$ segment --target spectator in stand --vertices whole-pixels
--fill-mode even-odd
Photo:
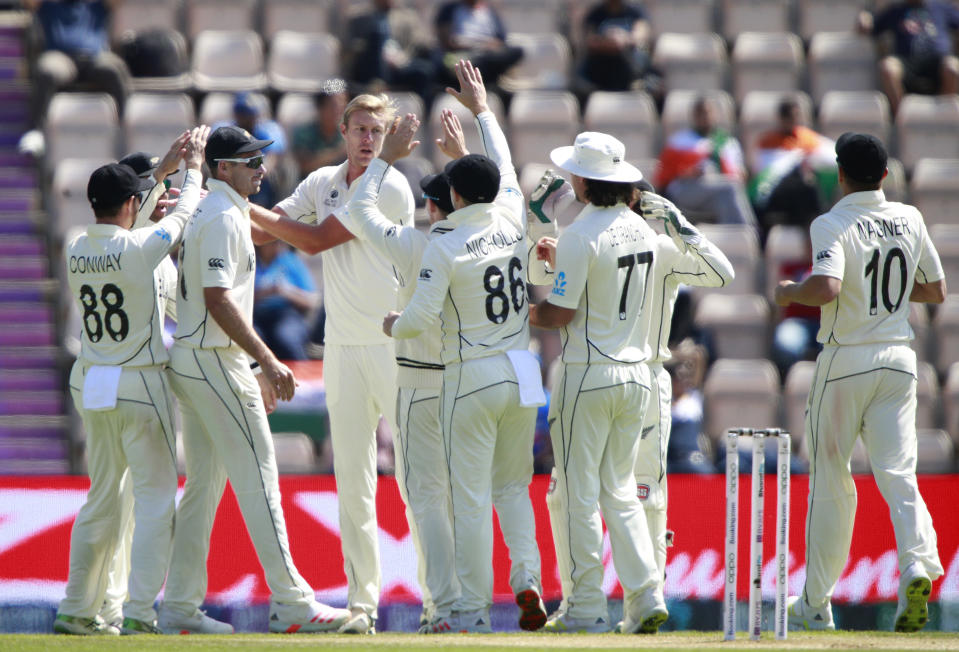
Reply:
[[[584,18],[586,54],[583,69],[584,77],[600,90],[621,91],[637,88],[646,90],[657,96],[662,96],[662,87],[657,75],[651,75],[648,46],[650,35],[649,17],[641,6],[625,0],[604,0],[594,6]]]
[[[815,360],[822,348],[816,339],[820,324],[820,307],[794,303],[780,309],[779,321],[774,330],[771,359],[777,365],[781,378],[785,379],[786,375],[793,364],[801,360]],[[780,266],[778,279],[801,283],[811,274],[813,255],[809,233],[810,219],[802,226],[806,245],[805,255],[799,259],[783,262]]]
[[[753,161],[754,178],[750,188],[753,202],[760,216],[764,232],[768,232],[775,214],[785,214],[785,223],[808,226],[810,220],[823,212],[823,200],[831,198],[838,184],[838,171],[835,161],[834,142],[803,125],[798,100],[788,96],[779,103],[777,128],[761,135],[757,143],[757,151]]]
[[[703,430],[703,402],[702,385],[705,373],[707,353],[703,346],[695,343],[690,339],[685,339],[672,349],[673,357],[664,365],[669,372],[672,382],[671,430],[667,452],[667,468],[669,473],[713,473],[715,470],[700,448],[700,441]]]
[[[43,41],[44,50],[36,60],[34,73],[35,79],[33,115],[39,119],[44,116],[51,97],[62,87],[77,82],[94,87],[98,91],[107,92],[113,97],[121,114],[130,86],[130,76],[126,65],[122,59],[109,50],[109,13],[116,0],[23,0],[24,7],[34,12]]]
[[[951,30],[959,29],[959,8],[955,3],[938,0],[907,0],[894,2],[875,14],[864,11],[859,14],[858,27],[860,32],[877,36],[890,31],[894,34],[893,54],[882,58],[878,64],[882,90],[887,94],[894,115],[905,93],[940,94],[945,95],[959,93],[959,59],[954,55]]]
[[[317,304],[316,289],[309,270],[301,258],[284,242],[276,240],[256,247],[256,271],[254,287],[253,325],[259,336],[280,360],[304,360],[308,358],[306,348],[309,332],[309,326],[306,316]]]
[[[693,104],[692,127],[675,132],[668,140],[661,154],[656,174],[656,186],[665,190],[666,195],[683,211],[703,211],[715,214],[720,223],[756,225],[756,219],[746,193],[744,184],[747,178],[742,149],[738,141],[725,130],[717,126],[716,109],[709,97],[701,96]]]
[[[454,64],[463,59],[470,60],[480,71],[486,86],[495,85],[499,77],[522,58],[523,52],[521,48],[507,45],[505,27],[499,15],[487,0],[452,0],[441,6],[437,13],[435,25],[443,55],[442,73],[449,84],[455,85]]]
[[[371,11],[361,14],[350,21],[346,45],[351,79],[363,84],[379,81],[394,89],[402,88],[418,92],[428,105],[434,95],[437,65],[432,38],[427,25],[416,10],[398,6],[398,0],[374,0]]]
[[[327,82],[322,90],[314,96],[316,115],[314,121],[295,127],[292,134],[292,150],[297,166],[300,181],[318,168],[339,164],[346,160],[346,145],[339,128],[340,120],[349,98],[346,83],[338,78]]]
[[[256,139],[273,141],[270,145],[263,148],[264,160],[268,173],[262,182],[259,192],[249,197],[249,201],[262,206],[273,206],[278,198],[278,186],[283,186],[286,177],[283,159],[288,150],[286,134],[282,126],[274,120],[263,118],[261,107],[256,102],[252,94],[248,92],[240,92],[235,95],[233,109],[233,124],[245,130]],[[219,127],[224,126],[229,123],[218,123],[213,126],[214,131]]]

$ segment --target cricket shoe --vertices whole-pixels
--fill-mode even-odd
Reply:
[[[163,633],[154,622],[150,622],[127,617],[124,617],[120,631],[122,635],[159,634]]]
[[[669,614],[661,592],[657,590],[651,590],[632,603],[625,614],[624,619],[617,627],[616,631],[620,633],[633,634],[637,633],[646,634],[655,634],[659,628],[668,618]]]
[[[931,581],[919,563],[913,561],[902,573],[898,594],[898,605],[895,620],[894,631],[910,633],[920,631],[926,624],[928,620],[928,609],[927,604],[931,591]]]
[[[334,608],[314,600],[302,617],[289,617],[289,613],[283,613],[290,608],[271,602],[271,613],[269,621],[269,631],[273,633],[308,633],[335,632],[352,618],[350,610]]]
[[[492,633],[491,623],[488,611],[484,609],[471,611],[463,611],[454,613],[452,621],[456,623],[456,631],[462,633]]]
[[[90,618],[84,618],[62,614],[58,614],[53,625],[53,631],[60,634],[79,635],[110,636],[118,636],[120,633],[120,628],[107,623],[98,617]]]
[[[519,626],[522,630],[531,631],[535,631],[540,629],[547,623],[547,615],[546,608],[540,593],[537,588],[531,587],[516,594],[515,599],[516,603],[520,608]]]
[[[600,616],[596,617],[577,618],[569,616],[566,612],[562,612],[555,615],[547,621],[541,631],[551,633],[606,633],[610,631],[610,624],[608,618]]]
[[[222,622],[210,617],[204,612],[197,609],[192,616],[186,616],[161,607],[157,623],[160,630],[165,634],[234,634],[234,628],[228,623]]]
[[[418,633],[423,634],[442,634],[459,633],[458,624],[457,619],[452,616],[437,616],[429,623],[424,624],[418,629]]]
[[[369,614],[359,609],[356,613],[351,612],[351,617],[342,625],[338,628],[337,633],[344,634],[375,634],[375,620]]]
[[[836,630],[829,602],[825,607],[815,609],[808,605],[802,596],[790,596],[787,600],[788,625],[790,629],[817,630]]]

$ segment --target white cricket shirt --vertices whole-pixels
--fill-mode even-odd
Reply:
[[[396,309],[398,284],[391,263],[372,247],[360,240],[352,240],[321,253],[323,266],[323,294],[327,317],[325,336],[327,344],[354,345],[381,344],[391,341],[382,331],[382,321],[385,313]],[[358,178],[349,188],[346,183],[347,163],[318,169],[301,182],[292,195],[277,206],[292,219],[317,225],[331,214],[343,215],[345,204],[355,194]],[[384,216],[396,225],[413,226],[414,199],[408,183],[400,172],[390,168],[384,177],[378,193],[377,206]]]
[[[640,315],[642,331],[648,334],[652,355],[650,362],[663,362],[672,358],[668,343],[673,311],[681,284],[703,287],[723,287],[734,278],[734,270],[729,260],[717,247],[702,236],[696,245],[687,244],[676,233],[676,229],[669,229],[670,235],[656,234],[653,252],[654,260],[646,304]]]
[[[81,314],[81,349],[79,358],[88,364],[116,366],[141,366],[165,363],[169,359],[162,340],[162,317],[159,288],[156,281],[155,270],[180,240],[188,215],[186,211],[174,212],[151,227],[133,231],[109,224],[93,224],[66,246],[65,251],[68,284]],[[198,196],[201,178],[199,172],[189,171],[183,194],[194,199]]]
[[[913,332],[908,322],[910,293],[916,280],[925,283],[941,280],[944,274],[938,254],[930,239],[921,214],[914,206],[886,201],[882,190],[852,193],[842,198],[831,210],[814,221],[810,229],[813,252],[813,274],[833,277],[842,280],[842,288],[837,298],[821,307],[821,324],[817,339],[820,343],[845,345],[905,341],[913,339]]]
[[[528,251],[525,235],[525,226],[513,212],[488,202],[467,206],[450,214],[447,221],[455,228],[430,241],[425,250],[414,296],[393,327],[393,336],[400,339],[413,337],[424,331],[440,315],[442,322],[443,339],[442,362],[446,364],[495,355],[511,350],[527,350],[529,341],[528,310],[525,263]]]
[[[563,346],[562,359],[564,363],[589,363],[602,364],[643,362],[652,359],[652,348],[640,316],[649,306],[650,285],[658,247],[656,234],[641,217],[621,203],[611,207],[586,206],[571,225],[562,233],[557,243],[555,276],[548,302],[556,306],[577,310],[573,320],[561,329]]]
[[[248,323],[252,323],[253,291],[256,259],[250,232],[249,203],[227,184],[221,180],[209,179],[206,184],[210,192],[201,202],[187,224],[179,254],[179,280],[177,298],[178,322],[174,338],[177,343],[194,348],[233,348],[242,350],[219,326],[207,310],[203,291],[204,287],[221,287],[231,289],[231,297]]]

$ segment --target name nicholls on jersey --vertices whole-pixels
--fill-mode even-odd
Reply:
[[[857,221],[857,227],[859,235],[862,240],[886,239],[886,238],[905,235],[912,235],[912,231],[906,218],[900,217],[894,217],[887,219],[882,218],[874,219],[861,219]]]
[[[466,242],[466,252],[474,259],[480,258],[489,254],[492,249],[510,249],[516,244],[522,240],[523,234],[517,231],[516,232],[506,233],[502,231],[497,231],[487,236],[482,236]]]
[[[69,260],[69,269],[70,273],[84,274],[89,273],[93,274],[100,273],[122,271],[121,260],[122,253],[108,253],[104,255],[92,256],[71,256]]]

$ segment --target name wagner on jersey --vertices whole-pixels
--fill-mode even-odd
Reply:
[[[912,233],[907,219],[902,217],[894,217],[889,219],[880,218],[874,219],[861,219],[857,221],[857,227],[860,238],[864,240],[871,240],[879,238],[885,239],[886,238],[905,235],[911,235]]]

